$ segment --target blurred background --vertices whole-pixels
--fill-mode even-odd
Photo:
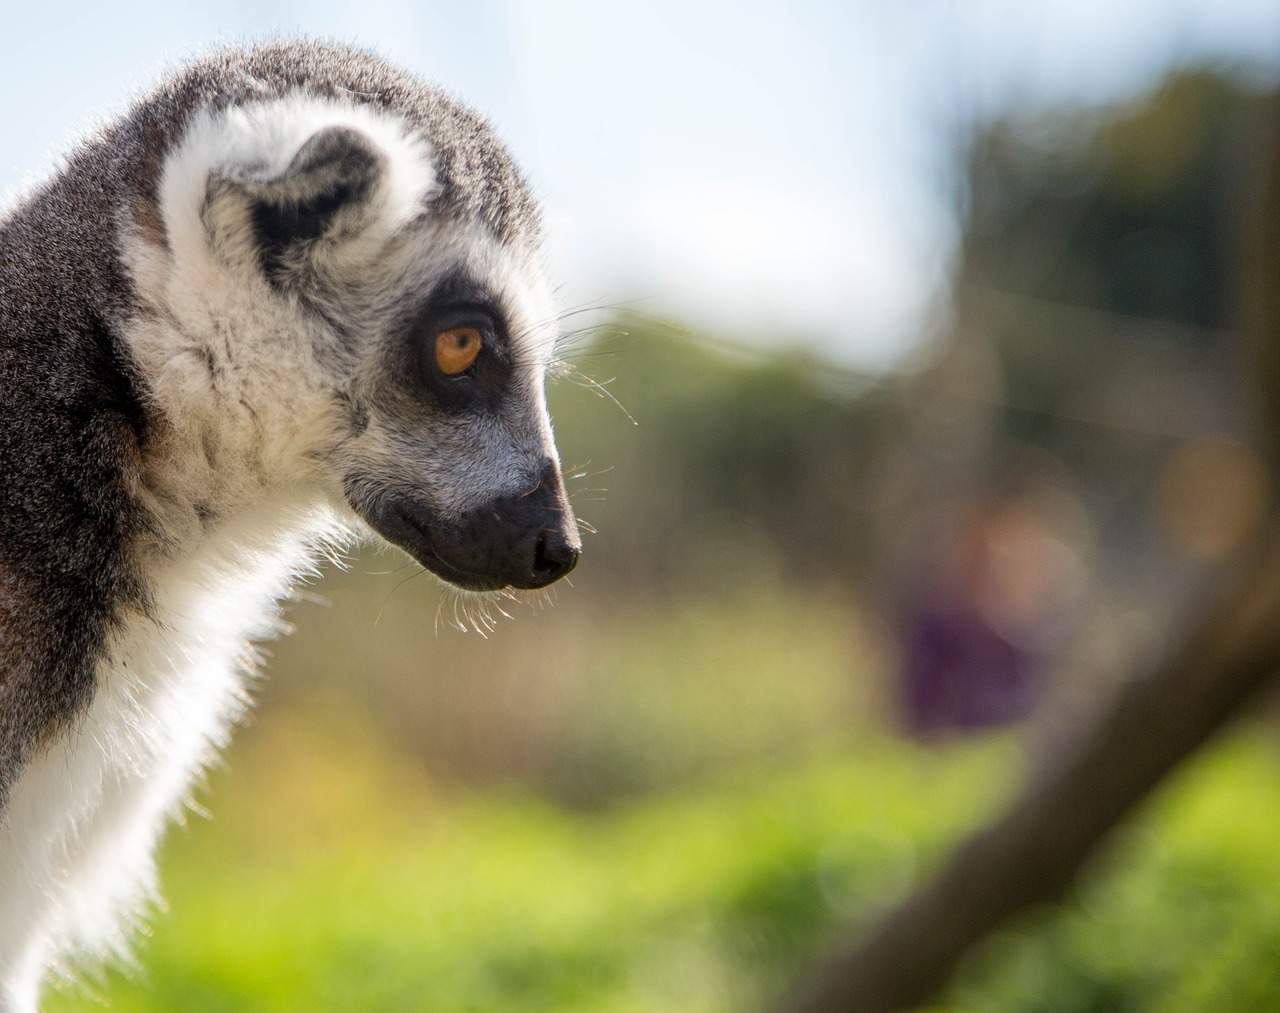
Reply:
[[[1265,451],[1255,442],[1249,352],[1241,337],[1254,197],[1278,120],[1280,7],[1268,0],[841,3],[307,3],[267,0],[249,5],[26,6],[5,14],[0,184],[17,193],[82,133],[172,64],[221,42],[298,32],[364,43],[459,94],[491,116],[549,206],[552,262],[565,310],[564,368],[549,390],[574,506],[593,530],[570,588],[466,632],[457,600],[397,553],[364,551],[302,592],[287,614],[296,634],[268,646],[257,711],[196,800],[210,812],[171,834],[163,862],[166,903],[134,969],[98,974],[56,996],[51,1010],[431,1010],[737,1011],[767,1008],[831,947],[870,923],[1061,750],[1113,688],[1157,654],[1205,592],[1206,574],[1245,545],[1271,501]],[[1280,1008],[1280,768],[1271,721],[1259,720],[1191,764],[1127,828],[1064,911],[1019,922],[972,956],[939,1009],[958,1011],[1258,1010]]]

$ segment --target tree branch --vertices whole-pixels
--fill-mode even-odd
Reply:
[[[795,1013],[881,1013],[912,1008],[932,997],[970,946],[1013,915],[1029,907],[1059,899],[1109,832],[1180,762],[1253,701],[1280,670],[1280,526],[1271,528],[1249,569],[1223,603],[1189,637],[1180,651],[1154,674],[1127,687],[1104,718],[1055,772],[1035,785],[1001,820],[963,845],[936,878],[889,916],[872,936],[832,963],[817,979],[808,995],[789,1008]]]

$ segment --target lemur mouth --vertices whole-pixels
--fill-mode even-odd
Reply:
[[[434,525],[417,510],[411,510],[402,505],[393,509],[393,516],[401,529],[411,533],[413,537],[407,541],[391,538],[392,541],[408,552],[421,565],[439,577],[454,585],[468,590],[479,591],[497,590],[506,587],[506,583],[484,575],[464,570],[450,563],[435,550],[431,529]]]
[[[520,496],[500,496],[451,523],[444,523],[429,505],[401,492],[386,492],[363,508],[353,502],[355,509],[380,535],[406,551],[433,574],[460,588],[476,591],[543,588],[568,574],[577,563],[582,548],[576,524],[556,472],[554,483],[545,479],[530,492]]]

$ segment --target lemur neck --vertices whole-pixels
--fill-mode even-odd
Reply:
[[[250,542],[277,533],[332,528],[338,516],[344,524],[348,511],[339,493],[321,484],[303,463],[284,459],[234,426],[197,425],[165,428],[146,450],[139,493],[154,523],[147,535],[149,554],[169,558],[191,555],[209,541],[223,539],[231,533]]]
[[[276,347],[252,320],[215,319],[211,328],[188,328],[159,314],[128,329],[125,338],[148,382],[153,424],[144,450],[139,494],[153,520],[153,548],[166,557],[188,554],[216,532],[246,516],[270,514],[284,508],[306,511],[334,499],[334,491],[320,485],[321,464],[332,443],[334,396],[308,377],[305,364],[286,347]]]

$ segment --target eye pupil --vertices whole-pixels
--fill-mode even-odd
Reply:
[[[455,376],[464,372],[474,363],[480,352],[483,342],[480,332],[474,327],[458,327],[441,331],[436,335],[435,344],[436,363],[442,373],[449,376]]]

